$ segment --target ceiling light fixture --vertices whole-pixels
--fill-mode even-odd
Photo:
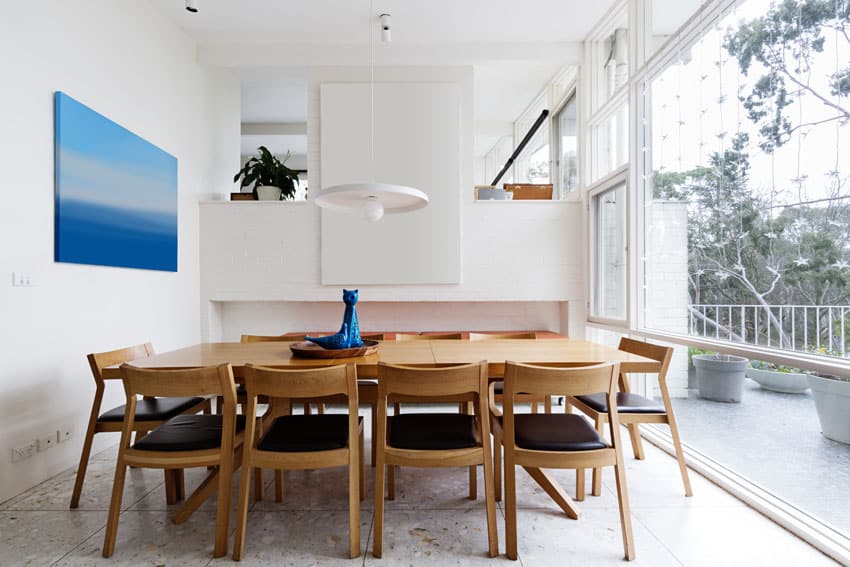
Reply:
[[[374,129],[374,33],[371,22],[369,27],[370,41],[370,143],[372,179],[370,183],[350,183],[321,188],[313,199],[317,206],[342,212],[360,214],[368,221],[375,222],[379,220],[386,214],[407,212],[425,207],[429,201],[428,195],[418,189],[408,186],[375,182]],[[379,17],[382,41],[391,42],[391,15],[382,12]],[[370,19],[374,13],[372,2],[370,0]]]
[[[193,13],[197,13],[198,11],[197,4],[197,0],[185,0],[185,8],[188,12]]]

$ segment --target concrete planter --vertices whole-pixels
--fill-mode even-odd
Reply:
[[[258,200],[280,200],[281,194],[281,188],[274,186],[257,186],[256,191]]]
[[[746,376],[759,384],[761,388],[776,392],[795,394],[800,394],[809,389],[809,382],[806,374],[796,373],[781,372],[750,367],[746,368]]]
[[[693,355],[692,360],[696,370],[699,397],[713,401],[739,403],[742,397],[744,380],[748,359],[739,356],[716,354],[718,355]]]
[[[814,399],[823,435],[828,438],[841,443],[850,444],[850,382],[813,375],[807,375]]]

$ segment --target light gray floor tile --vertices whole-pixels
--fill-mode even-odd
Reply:
[[[50,565],[72,550],[100,529],[106,521],[106,513],[100,511],[52,510],[50,511],[8,511],[0,512],[0,565],[9,566],[27,565],[34,566]]]
[[[482,505],[480,510],[460,509],[456,510],[436,509],[410,511],[406,510],[387,510],[384,516],[383,553],[381,559],[373,558],[371,545],[374,538],[374,528],[365,564],[377,567],[384,565],[392,566],[401,565],[505,565],[504,557],[489,558],[485,510]],[[500,552],[504,553],[504,524],[501,514],[497,512],[497,527],[499,531]]]
[[[698,508],[662,508],[633,510],[633,517],[664,543],[667,548],[687,566],[739,565],[754,566],[801,565],[812,567],[819,565],[835,565],[833,561],[755,511],[747,507],[723,508],[702,507]]]
[[[207,565],[212,558],[214,542],[215,512],[198,511],[186,522],[180,525],[172,524],[169,513],[162,511],[130,511],[121,513],[115,550],[111,558],[102,558],[103,528],[59,561],[56,565],[67,566],[117,565],[162,566],[166,565],[199,566]]]
[[[349,560],[349,520],[347,511],[304,511],[292,510],[272,512],[266,511],[249,513],[246,534],[246,542],[241,565],[252,566],[266,566],[359,565],[363,563],[362,554],[366,551],[372,523],[372,514],[368,511],[361,512],[360,522],[361,538],[361,557]],[[228,557],[213,561],[212,565],[235,565]]]
[[[561,513],[548,510],[518,510],[517,519],[519,556],[524,565],[533,566],[558,565],[625,565],[623,543],[618,511],[616,508],[587,510],[577,521],[567,518]],[[682,565],[673,554],[665,548],[664,544],[640,524],[632,519],[636,558],[628,565],[667,566],[677,566]]]

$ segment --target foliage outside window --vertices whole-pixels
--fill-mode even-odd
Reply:
[[[850,2],[839,0],[748,0],[737,5],[648,84],[651,169],[647,182],[646,231],[646,326],[785,349],[850,356],[850,125]],[[679,226],[686,227],[686,243],[668,237]],[[662,279],[650,267],[667,269]]]
[[[626,185],[624,180],[592,196],[593,240],[593,257],[594,261],[593,274],[593,293],[592,313],[595,317],[608,320],[625,321],[627,314],[627,286],[626,223]]]

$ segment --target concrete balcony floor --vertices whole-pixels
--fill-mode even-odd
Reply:
[[[722,403],[701,399],[691,390],[688,399],[674,399],[673,404],[683,442],[794,505],[846,534],[850,534],[850,493],[846,488],[850,483],[850,446],[827,439],[820,432],[820,425],[811,393],[789,394],[766,390],[750,379],[745,379],[742,403]]]

